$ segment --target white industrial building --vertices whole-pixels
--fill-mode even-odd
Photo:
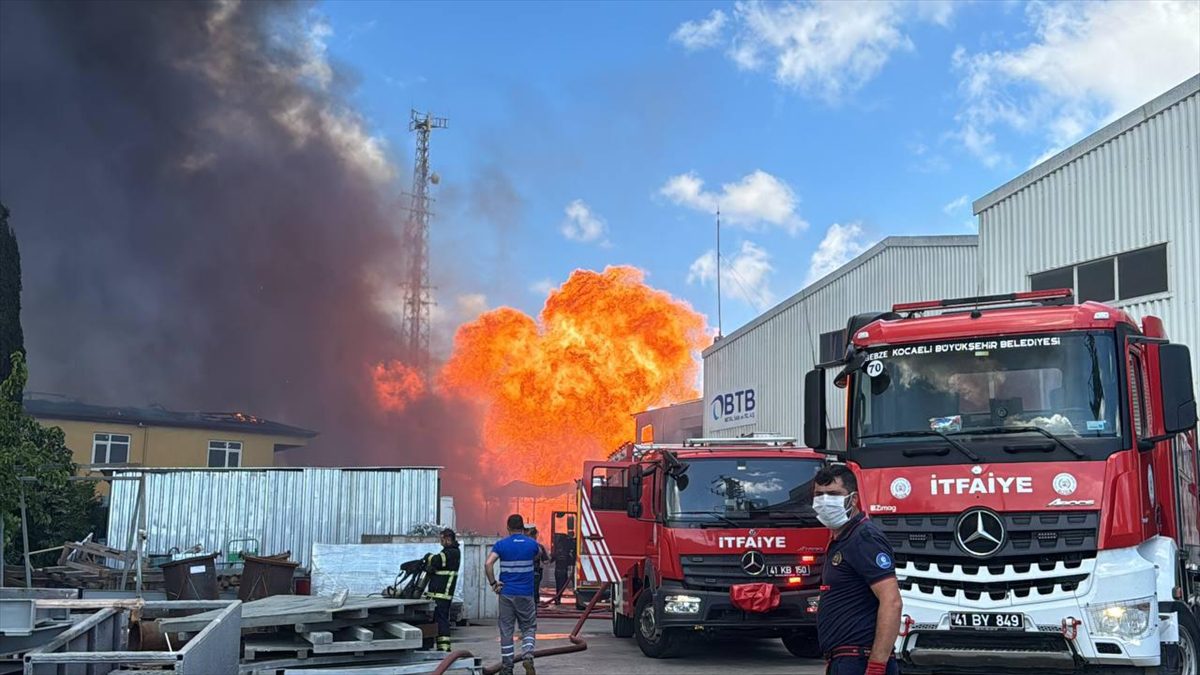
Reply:
[[[802,392],[804,374],[817,362],[829,360],[843,348],[841,332],[851,314],[885,309],[898,302],[1071,286],[1080,299],[1110,302],[1139,318],[1148,314],[1161,317],[1172,340],[1193,346],[1193,367],[1200,371],[1200,79],[1197,75],[977,200],[972,207],[979,220],[979,237],[890,237],[704,351],[704,436],[729,436],[771,432],[800,437],[803,429]],[[829,425],[834,431],[844,425],[842,406],[831,405]],[[830,442],[841,442],[841,433],[831,433]],[[838,400],[830,384],[830,401]]]
[[[941,297],[959,297],[977,294],[977,237],[973,235],[890,237],[704,350],[704,436],[730,436],[769,432],[798,437],[802,435],[802,398],[804,374],[819,362],[830,361],[844,352],[843,332],[849,315],[890,309],[894,303]],[[844,424],[840,406],[831,406],[829,425],[837,429]],[[830,434],[831,442],[840,442],[839,434]],[[829,400],[836,400],[830,383]]]

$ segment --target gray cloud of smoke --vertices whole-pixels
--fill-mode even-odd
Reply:
[[[320,431],[316,445],[297,459],[319,464],[459,464],[455,457],[475,443],[473,424],[439,424],[462,414],[440,400],[425,400],[400,417],[379,413],[372,398],[370,367],[379,361],[406,357],[379,301],[403,256],[399,241],[401,181],[385,147],[372,138],[345,99],[350,79],[324,55],[323,28],[305,5],[273,2],[9,2],[0,3],[0,195],[7,206],[22,249],[24,273],[23,315],[33,390],[65,393],[94,402],[135,405],[153,402],[179,409],[241,410]]]

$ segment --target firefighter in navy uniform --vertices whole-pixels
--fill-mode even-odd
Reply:
[[[430,576],[424,597],[435,600],[435,610],[434,615],[437,626],[436,650],[450,652],[450,613],[460,568],[461,556],[455,533],[452,529],[447,528],[441,531],[442,552],[426,556],[426,572]]]
[[[860,511],[856,477],[845,465],[831,465],[818,472],[814,479],[814,509],[819,520],[833,532],[822,568],[822,586],[817,621],[819,646],[827,661],[827,675],[899,675],[899,670],[893,651],[899,629],[902,603],[894,568],[894,554],[884,534]]]

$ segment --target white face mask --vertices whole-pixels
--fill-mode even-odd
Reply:
[[[837,529],[845,525],[849,520],[849,506],[850,500],[854,493],[848,495],[815,495],[813,502],[813,508],[819,521],[828,528]]]

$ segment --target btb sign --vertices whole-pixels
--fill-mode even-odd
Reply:
[[[708,429],[715,430],[747,425],[756,423],[757,402],[755,389],[751,387],[714,394],[708,401]]]

